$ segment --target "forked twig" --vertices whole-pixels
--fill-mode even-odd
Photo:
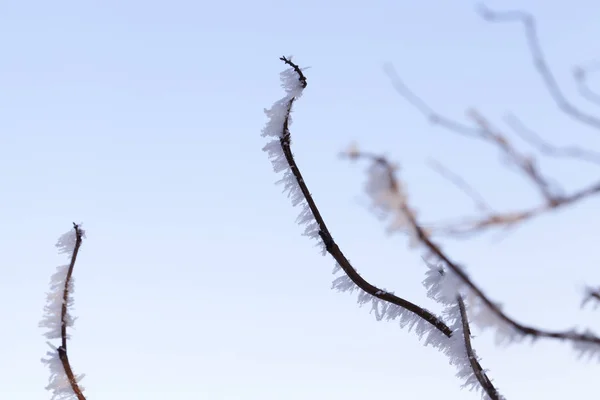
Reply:
[[[579,333],[572,330],[562,332],[545,330],[520,323],[510,317],[495,303],[473,282],[460,266],[442,251],[440,247],[431,240],[428,233],[418,222],[412,211],[406,202],[395,202],[400,209],[394,211],[402,214],[420,243],[424,245],[427,250],[451,270],[469,290],[477,298],[482,301],[485,307],[502,321],[520,333],[525,336],[566,340],[575,343],[579,343],[597,346],[600,346],[600,337],[593,334],[588,331],[584,333]],[[395,168],[384,156],[375,156],[369,153],[354,152],[354,157],[367,159],[383,167],[387,172],[389,188],[390,192],[401,191],[401,186],[395,175]]]
[[[527,42],[533,61],[534,66],[541,77],[552,98],[560,109],[567,115],[578,121],[596,129],[600,129],[600,118],[584,112],[573,105],[566,97],[562,91],[547,62],[542,50],[537,31],[535,18],[529,13],[522,11],[494,11],[483,4],[479,4],[478,11],[481,17],[487,21],[500,23],[507,22],[517,22],[521,23],[524,29]]]

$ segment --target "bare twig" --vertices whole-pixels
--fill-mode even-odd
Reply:
[[[542,50],[537,31],[535,18],[529,13],[522,11],[493,11],[481,3],[478,9],[479,14],[487,21],[500,23],[509,22],[517,22],[521,23],[525,31],[527,41],[534,65],[539,74],[542,78],[546,87],[552,98],[560,109],[567,115],[578,121],[596,129],[600,129],[600,118],[584,112],[573,105],[566,97],[562,91],[547,62]]]
[[[502,398],[493,384],[483,369],[478,360],[473,349],[471,341],[471,333],[465,306],[464,302],[461,296],[457,296],[457,300],[459,307],[463,330],[463,334],[466,351],[472,369],[478,381],[483,389],[490,398],[492,400],[499,400]]]
[[[373,285],[364,279],[351,264],[334,240],[307,186],[294,158],[291,148],[291,134],[289,130],[289,119],[291,108],[295,99],[296,98],[292,98],[289,103],[282,128],[283,134],[280,140],[280,144],[291,171],[294,176],[307,203],[319,227],[319,234],[325,246],[326,251],[334,258],[342,269],[351,280],[357,286],[365,292],[379,299],[403,308],[413,313],[427,322],[447,337],[450,337],[452,333],[451,329],[439,318],[427,310],[411,302],[379,288]],[[306,80],[299,67],[290,60],[282,56],[281,60],[292,67],[299,74],[299,78],[303,86],[306,87]]]
[[[68,290],[79,250],[82,243],[82,234],[79,225],[73,223],[74,229],[76,233],[76,241],[66,278],[63,294],[63,302],[61,312],[61,345],[58,349],[60,359],[73,391],[79,400],[86,400],[78,383],[69,361],[67,351],[67,338],[68,338],[66,329],[67,323],[67,307],[69,295],[69,291]]]
[[[492,212],[492,208],[485,200],[482,195],[473,188],[462,178],[445,167],[440,163],[436,161],[431,161],[429,164],[435,171],[450,182],[469,197],[480,211]]]
[[[385,70],[389,77],[396,91],[415,108],[428,119],[430,123],[437,125],[464,136],[470,137],[481,138],[482,134],[481,130],[476,127],[473,127],[451,119],[440,114],[435,111],[421,98],[410,89],[400,78],[394,67],[390,64],[385,66]]]
[[[596,165],[600,165],[600,153],[574,146],[555,146],[542,139],[537,133],[525,126],[525,125],[520,119],[510,113],[504,119],[505,121],[513,130],[520,137],[543,154],[551,157],[562,158],[567,158],[592,163]]]

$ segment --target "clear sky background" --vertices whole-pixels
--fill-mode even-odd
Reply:
[[[557,111],[532,66],[520,25],[485,23],[474,13],[474,2],[412,1],[220,1],[99,1],[6,1],[0,5],[0,324],[0,398],[14,400],[47,399],[48,369],[38,361],[48,350],[39,324],[51,273],[66,259],[56,254],[55,240],[79,220],[87,231],[76,270],[75,314],[78,318],[69,348],[75,372],[88,374],[83,382],[89,400],[220,399],[346,399],[385,397],[408,399],[476,399],[478,395],[462,391],[447,358],[392,323],[378,322],[349,295],[330,291],[332,259],[320,255],[294,222],[297,212],[274,183],[277,179],[262,148],[263,110],[283,95],[277,75],[284,67],[277,57],[292,54],[307,71],[309,86],[296,108],[292,129],[296,158],[336,240],[361,273],[372,282],[437,311],[420,284],[425,272],[419,253],[408,249],[405,237],[385,235],[384,224],[369,212],[363,191],[364,167],[339,159],[337,154],[352,141],[371,151],[384,152],[401,163],[412,201],[426,222],[474,212],[471,202],[427,166],[433,158],[463,176],[501,210],[537,203],[537,194],[521,176],[502,166],[495,149],[431,126],[395,93],[381,66],[392,61],[402,78],[437,110],[460,119],[471,105],[497,123],[510,110],[552,142],[600,149],[600,132],[579,125]],[[490,235],[471,241],[443,240],[444,248],[468,268],[475,280],[515,318],[545,328],[600,327],[598,311],[578,309],[584,284],[600,284],[598,241],[600,217],[598,200],[589,200],[576,207],[538,219],[507,236]],[[496,348],[492,332],[477,332],[474,344],[500,390],[509,400],[590,398],[597,394],[598,362],[579,361],[568,345],[547,341]],[[567,94],[588,111],[594,108],[578,98],[570,75],[573,65],[598,58],[600,3],[590,0],[559,1],[491,1],[488,6],[519,7],[536,13],[546,54]],[[598,167],[570,161],[542,160],[542,168],[572,190],[598,177]]]

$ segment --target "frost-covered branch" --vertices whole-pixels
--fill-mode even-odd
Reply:
[[[446,337],[451,336],[451,330],[442,320],[429,311],[411,302],[373,285],[364,279],[351,264],[334,240],[319,211],[298,167],[291,150],[291,134],[289,129],[293,104],[302,94],[307,82],[302,70],[288,58],[282,56],[281,60],[291,67],[281,73],[282,86],[287,94],[265,112],[269,119],[261,135],[273,139],[262,149],[268,153],[275,171],[284,173],[283,179],[278,182],[284,185],[284,190],[291,199],[294,206],[299,205],[303,208],[296,222],[306,226],[305,235],[318,241],[324,253],[329,253],[337,262],[336,272],[340,267],[346,275],[335,280],[333,284],[334,288],[341,291],[350,291],[359,290],[359,304],[370,302],[377,317],[389,319],[399,319],[401,326],[417,327],[415,329],[420,336],[427,334],[426,344],[436,344],[440,342],[439,334],[435,335],[435,331]]]
[[[416,217],[416,213],[409,205],[405,189],[396,176],[397,166],[393,165],[384,157],[362,152],[355,148],[347,155],[353,159],[363,158],[371,161],[367,184],[367,192],[372,198],[374,205],[393,218],[389,228],[393,230],[402,230],[410,235],[411,245],[421,244],[427,252],[429,256],[437,260],[447,267],[445,280],[452,283],[445,285],[454,296],[459,295],[466,299],[474,311],[476,324],[483,328],[494,327],[499,341],[512,341],[521,340],[526,337],[534,338],[549,338],[570,341],[580,356],[585,355],[600,357],[600,338],[591,331],[578,332],[574,330],[562,331],[551,331],[532,327],[518,322],[507,315],[502,309],[501,305],[492,301],[470,278],[463,267],[454,262],[430,237],[429,232],[420,225]]]
[[[43,358],[42,362],[48,365],[51,374],[49,385],[45,388],[53,392],[52,400],[69,400],[73,399],[84,400],[83,388],[79,383],[85,375],[75,375],[70,364],[67,352],[67,341],[69,337],[67,333],[67,327],[73,326],[75,319],[70,313],[73,305],[74,279],[72,275],[82,241],[85,236],[85,231],[81,229],[80,225],[74,223],[73,229],[61,236],[56,245],[60,253],[67,254],[71,263],[57,267],[57,271],[51,276],[50,291],[47,295],[47,303],[44,308],[45,314],[39,326],[47,329],[44,335],[49,339],[61,339],[61,343],[58,348],[48,342],[52,350],[47,352],[47,358]]]
[[[542,78],[547,89],[560,110],[574,119],[593,128],[600,129],[600,119],[596,116],[586,113],[576,107],[566,98],[549,66],[543,53],[537,31],[535,18],[529,13],[522,11],[494,11],[482,4],[478,8],[479,13],[486,21],[499,23],[510,22],[519,22],[523,26],[533,63],[537,71]]]

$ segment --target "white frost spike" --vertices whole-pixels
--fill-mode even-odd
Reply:
[[[306,226],[303,235],[318,241],[322,255],[326,254],[325,246],[320,239],[319,232],[320,228],[316,221],[312,212],[309,207],[297,181],[291,170],[282,148],[281,143],[281,139],[285,133],[283,129],[288,110],[291,115],[290,103],[298,99],[302,94],[303,88],[297,72],[292,68],[288,68],[280,74],[281,84],[287,94],[281,99],[274,103],[270,109],[266,109],[265,113],[269,119],[265,127],[262,131],[262,136],[274,138],[263,147],[263,151],[266,151],[276,173],[284,172],[282,179],[276,182],[284,187],[284,191],[291,200],[293,206],[301,206],[302,210],[297,219],[297,224]],[[292,124],[291,116],[288,117],[288,127]]]
[[[55,246],[59,249],[59,254],[68,254],[70,257],[73,253],[76,245],[77,239],[77,235],[75,229],[71,229],[70,231],[62,235],[58,240]],[[85,237],[85,231],[79,228],[80,234],[81,232],[82,237]]]
[[[456,303],[456,297],[466,290],[466,286],[463,282],[461,278],[450,269],[428,263],[427,262],[428,270],[426,273],[426,279],[422,282],[426,289],[428,297],[444,305],[451,305]]]
[[[47,358],[42,358],[41,361],[45,364],[47,364],[50,370],[50,381],[46,389],[53,392],[52,396],[52,400],[68,400],[77,399],[62,365],[57,348],[48,343],[52,350],[47,352]],[[84,373],[75,377],[79,387],[83,392],[84,388],[78,383],[84,378]]]
[[[47,303],[44,309],[44,315],[39,327],[48,328],[44,334],[46,338],[51,339],[61,338],[61,331],[62,321],[61,321],[64,291],[69,265],[62,265],[57,267],[57,271],[52,275],[50,285],[50,290],[47,294]],[[67,301],[66,303],[67,311],[65,318],[65,326],[72,327],[75,320],[70,314],[68,310],[72,308],[74,302],[72,296],[74,289],[74,280],[72,276],[69,282]]]

